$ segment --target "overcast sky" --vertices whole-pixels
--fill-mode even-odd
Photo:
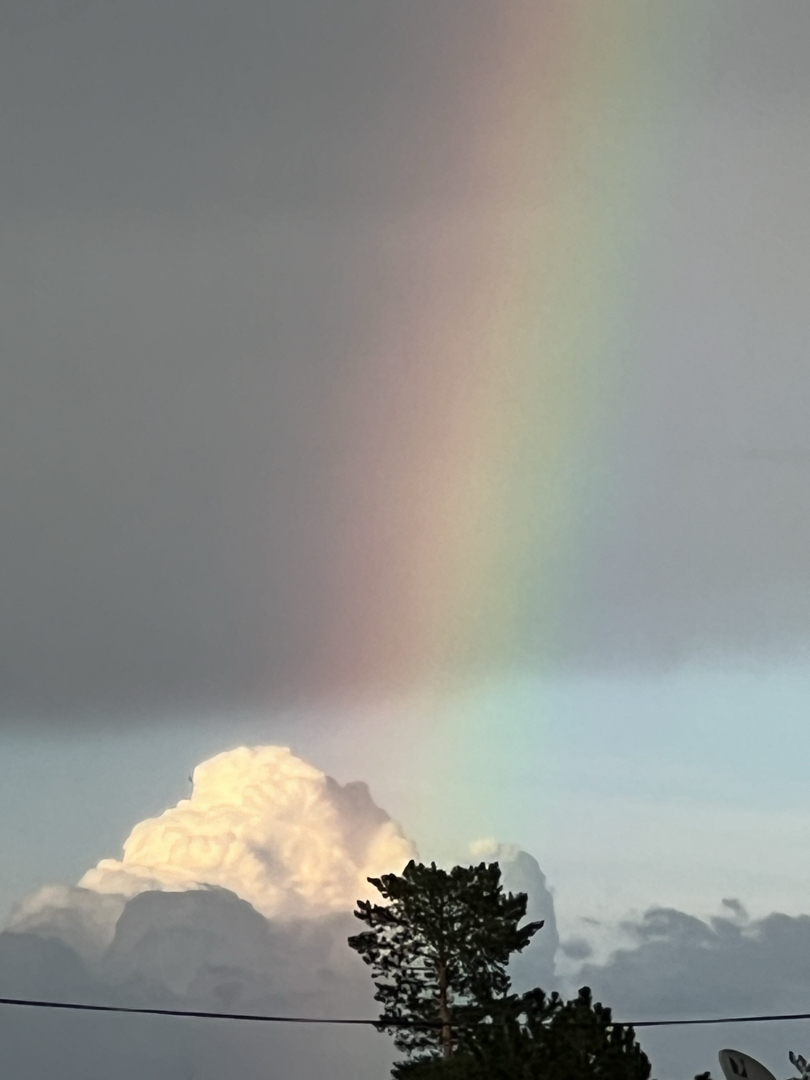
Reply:
[[[703,915],[737,895],[760,917],[775,909],[801,914],[809,883],[801,867],[810,827],[804,804],[810,629],[810,320],[806,296],[810,260],[809,7],[789,0],[656,0],[642,7],[671,27],[633,61],[646,71],[648,125],[657,158],[622,157],[613,183],[637,192],[638,221],[614,393],[576,483],[586,493],[565,542],[582,555],[517,579],[527,612],[519,634],[488,669],[472,664],[450,695],[413,681],[375,702],[357,676],[368,630],[334,613],[345,589],[339,553],[356,537],[352,589],[375,588],[375,605],[402,585],[375,533],[379,513],[399,522],[398,484],[377,476],[378,444],[355,439],[359,397],[387,373],[370,360],[386,327],[407,328],[412,302],[454,238],[433,225],[458,219],[475,240],[476,221],[533,215],[533,206],[509,204],[510,186],[471,166],[478,119],[501,75],[491,56],[527,11],[519,0],[344,0],[340,2],[7,0],[0,15],[0,379],[0,845],[2,909],[45,881],[74,881],[99,858],[115,855],[133,823],[183,797],[188,772],[203,758],[242,742],[287,744],[343,782],[361,778],[425,853],[449,857],[470,841],[493,835],[532,851],[551,880],[565,933],[579,933],[577,918],[672,904]],[[383,426],[399,434],[419,429],[418,398],[389,398]],[[611,152],[606,146],[576,190],[598,209]],[[352,671],[325,681],[317,658],[339,637]],[[549,577],[563,581],[552,641],[543,627]],[[589,1],[544,3],[550,22],[566,9],[588,23]],[[600,83],[553,84],[586,106]],[[388,651],[397,651],[396,610],[378,623]],[[642,8],[622,0],[623,31],[629,34]]]
[[[2,46],[4,168],[0,195],[3,373],[2,709],[5,716],[61,718],[103,703],[108,714],[206,702],[231,709],[303,689],[334,586],[336,536],[348,514],[357,535],[372,527],[371,509],[337,467],[352,418],[352,373],[382,307],[396,316],[397,292],[428,252],[416,242],[406,264],[392,270],[384,259],[386,230],[399,221],[417,222],[467,197],[469,156],[463,133],[474,128],[476,46],[497,36],[499,22],[486,2],[256,4],[7,4]],[[806,643],[809,544],[806,344],[806,43],[810,17],[801,4],[718,3],[705,23],[697,59],[673,44],[644,59],[661,87],[656,115],[666,175],[653,183],[655,213],[646,215],[623,373],[623,400],[608,418],[612,476],[583,477],[594,493],[576,539],[591,553],[572,589],[553,651],[568,666],[671,664],[702,652],[742,655],[801,651]],[[518,663],[530,668],[542,660],[532,643],[530,617]],[[629,158],[626,182],[647,165]],[[599,169],[584,194],[599,197]]]

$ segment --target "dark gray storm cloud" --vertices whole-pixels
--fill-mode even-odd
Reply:
[[[250,705],[307,689],[331,583],[331,538],[358,509],[342,500],[340,441],[352,415],[351,387],[381,306],[394,305],[401,279],[387,268],[376,239],[379,223],[460,197],[468,182],[465,103],[475,87],[477,50],[498,27],[493,5],[482,3],[209,3],[15,2],[3,7],[0,61],[2,176],[0,180],[0,494],[0,709],[6,718]],[[684,147],[671,222],[650,240],[651,298],[628,364],[628,419],[618,436],[620,469],[594,498],[593,579],[580,580],[558,651],[572,663],[670,659],[707,642],[722,648],[792,647],[805,633],[810,562],[809,446],[804,431],[810,388],[803,281],[807,274],[805,64],[810,27],[804,8],[722,5],[701,70],[666,74],[678,92]]]
[[[85,0],[59,5],[40,0],[27,5],[13,0],[3,10],[3,196],[6,213],[44,215],[50,220],[72,214],[183,215],[200,206],[233,215],[254,210],[364,208],[397,195],[412,197],[422,168],[408,136],[432,137],[420,111],[431,104],[435,81],[446,56],[448,22],[460,38],[486,30],[490,16],[484,3],[435,5],[319,0],[294,4],[239,0],[227,8],[213,2],[126,3]],[[453,152],[447,147],[441,170],[421,176],[421,184],[446,183]]]
[[[265,4],[242,0],[226,9],[217,4],[13,3],[4,7],[0,67],[4,106],[0,127],[4,164],[0,195],[3,384],[0,421],[3,517],[0,646],[0,694],[4,715],[83,713],[96,706],[128,711],[154,705],[251,704],[306,681],[301,671],[317,644],[339,467],[337,452],[356,356],[385,286],[367,222],[460,185],[465,147],[431,125],[452,17],[457,46],[485,31],[491,16],[484,4],[451,5],[355,3]],[[462,92],[469,73],[459,77],[452,93]]]

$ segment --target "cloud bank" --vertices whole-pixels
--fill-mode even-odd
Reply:
[[[0,996],[38,998],[260,1014],[330,1017],[374,1017],[378,1013],[367,968],[345,943],[358,926],[351,913],[357,899],[374,893],[366,877],[400,871],[417,850],[361,783],[340,784],[282,747],[241,748],[216,756],[194,769],[192,794],[159,816],[137,824],[125,843],[122,859],[104,859],[74,886],[49,885],[19,903],[0,939]],[[271,1076],[376,1080],[390,1069],[391,1042],[370,1029],[307,1028],[307,1037],[284,1025],[252,1035],[233,1023],[187,1029],[173,1021],[161,1028],[132,1022],[122,1037],[128,1045],[126,1064],[117,1060],[114,1072],[122,1077],[220,1077],[223,1073],[246,1078]],[[544,982],[552,978],[557,939],[552,898],[536,860],[514,846],[485,841],[473,846],[471,858],[501,861],[506,888],[530,892],[530,917],[546,919],[546,928],[515,970],[516,981]],[[19,1027],[0,1009],[0,1035],[20,1078],[53,1074],[101,1080],[109,1075],[110,1055],[98,1054],[108,1036],[111,1018],[96,1019],[79,1051],[75,1032],[64,1034],[75,1058],[66,1063],[56,1048],[62,1035],[48,1036],[55,1048],[51,1059],[32,1052]],[[68,1031],[71,1021],[44,1015],[38,1030]]]
[[[738,900],[724,900],[723,913],[705,920],[672,908],[652,908],[638,919],[626,921],[621,927],[632,943],[616,951],[605,964],[584,964],[571,983],[592,985],[597,997],[610,1004],[617,1019],[647,1019],[736,1016],[806,1012],[810,948],[810,916],[774,913],[751,920]],[[709,1068],[718,1076],[717,1053],[722,1046],[736,1047],[757,1056],[778,1076],[791,1073],[787,1049],[806,1053],[810,1045],[810,1022],[797,1022],[648,1030],[641,1035],[659,1077],[690,1077]]]
[[[48,885],[19,904],[0,940],[0,996],[191,1008],[270,1015],[373,1017],[378,1013],[367,969],[345,943],[357,925],[351,914],[356,898],[369,892],[365,877],[400,869],[417,849],[360,783],[342,785],[282,747],[260,747],[221,754],[195,769],[192,797],[133,828],[120,860],[105,859],[74,886]],[[586,939],[559,942],[553,896],[534,857],[514,846],[486,839],[470,846],[469,861],[499,861],[506,889],[529,893],[528,917],[545,919],[545,927],[511,969],[517,990],[536,984],[570,993],[585,983],[624,1020],[796,1012],[805,1011],[810,954],[810,916],[749,918],[739,901],[724,901],[721,914],[705,920],[671,908],[656,908],[619,926],[613,940],[626,942],[603,962],[595,962]],[[104,1080],[111,1072],[123,1079],[159,1078],[280,1077],[379,1080],[391,1065],[391,1042],[368,1029],[247,1030],[241,1025],[165,1022],[162,1027],[130,1018],[22,1017],[0,1008],[0,1036],[14,1075],[25,1080],[47,1075]],[[659,1080],[682,1080],[714,1066],[722,1044],[745,1050],[788,1074],[787,1049],[810,1050],[810,1024],[644,1030],[640,1033]],[[556,974],[555,959],[564,954],[566,976]],[[70,1046],[70,1061],[58,1048]],[[609,928],[593,928],[603,939]]]
[[[357,899],[370,893],[366,877],[401,870],[416,848],[372,798],[365,783],[340,784],[282,747],[240,748],[217,756],[195,768],[191,797],[133,828],[120,859],[105,859],[74,886],[51,885],[20,902],[0,938],[0,994],[6,996],[275,1015],[373,1016],[377,1013],[366,968],[345,943],[356,924],[350,913]],[[163,1026],[113,1017],[13,1016],[0,1009],[0,1035],[15,1077],[51,1075],[99,1080],[112,1073],[123,1078],[267,1076],[361,1080],[387,1074],[391,1058],[390,1044],[370,1029],[298,1029],[283,1025],[255,1032],[235,1023],[164,1021]]]

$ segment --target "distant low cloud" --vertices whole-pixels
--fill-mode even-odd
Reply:
[[[559,945],[559,940],[553,896],[547,885],[545,876],[535,858],[515,845],[491,840],[481,840],[471,844],[470,853],[475,860],[499,863],[502,873],[502,882],[506,891],[527,894],[527,919],[543,921],[544,925],[541,931],[535,936],[529,949],[513,958],[510,965],[510,973],[516,989],[523,990],[538,984],[548,988],[556,984],[555,958]]]
[[[774,913],[752,920],[739,900],[723,900],[723,914],[705,920],[672,908],[652,908],[638,919],[626,921],[621,927],[634,943],[616,951],[605,964],[584,964],[570,985],[591,985],[596,997],[610,1005],[618,1019],[706,1018],[808,1012],[808,974],[810,970],[810,916]],[[754,1054],[778,1076],[791,1073],[787,1050],[806,1052],[810,1045],[810,1022],[791,1022],[641,1030],[641,1040],[651,1055],[658,1077],[688,1077],[711,1068],[717,1076],[717,1051],[730,1045]]]
[[[622,1015],[649,1018],[765,1012],[798,1012],[807,1010],[807,983],[810,970],[810,915],[790,916],[774,913],[760,919],[750,920],[739,902],[724,904],[729,913],[704,920],[671,908],[651,908],[640,919],[623,923],[623,930],[635,937],[636,946],[619,949],[605,965],[586,965],[577,977],[591,983]]]

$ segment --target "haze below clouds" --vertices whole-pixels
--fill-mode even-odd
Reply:
[[[335,545],[373,526],[344,470],[358,357],[368,355],[384,311],[395,321],[401,296],[442,219],[475,231],[477,216],[512,212],[497,185],[469,173],[470,100],[474,93],[478,42],[498,33],[498,18],[485,2],[412,3],[211,4],[15,3],[4,5],[2,51],[4,177],[0,194],[3,378],[0,421],[3,505],[0,703],[5,719],[161,715],[170,707],[213,711],[294,698],[313,690],[324,640],[353,630],[334,625]],[[551,654],[529,625],[506,667],[584,671],[675,665],[690,657],[794,655],[806,646],[810,563],[807,323],[806,125],[808,12],[801,6],[716,3],[691,68],[662,44],[657,122],[672,132],[655,227],[641,239],[640,281],[619,404],[609,422],[610,474],[588,474],[587,563],[571,589]],[[391,248],[391,231],[406,228],[416,240],[406,251]],[[532,602],[539,621],[548,599],[539,591]],[[598,174],[585,187],[598,196]]]

